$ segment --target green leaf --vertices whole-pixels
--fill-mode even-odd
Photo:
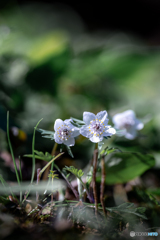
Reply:
[[[102,141],[98,143],[98,150],[100,151],[102,149],[104,142],[102,142]]]
[[[75,118],[71,117],[71,121],[72,119],[71,124],[74,125],[76,127],[81,128],[85,123],[85,122]]]
[[[89,172],[87,173],[86,180],[86,184],[88,188],[92,180],[93,176],[93,166],[91,166]]]
[[[77,178],[81,178],[84,174],[84,173],[81,169],[79,170],[73,166],[67,167],[66,165],[65,168],[62,169],[70,172],[74,174]]]
[[[45,134],[45,135],[41,137],[47,138],[51,138],[49,139],[54,140],[54,131],[49,131],[42,129],[37,128],[36,130],[40,132],[41,134]]]
[[[67,174],[66,178],[69,178],[70,174],[71,173]]]
[[[115,211],[120,213],[124,213],[133,214],[144,219],[148,219],[147,218],[144,214],[144,213],[146,209],[146,208],[141,207],[139,208],[134,208],[134,204],[132,203],[124,203],[116,207],[107,208],[105,209],[111,212],[115,212]]]
[[[10,200],[5,197],[1,196],[0,197],[0,203],[4,204],[4,205],[10,202]]]
[[[160,188],[155,188],[153,189],[148,189],[147,192],[154,195],[159,196],[160,196]]]
[[[117,148],[108,148],[108,146],[100,152],[100,157],[103,157],[111,153],[116,152],[120,152],[122,151]]]
[[[125,183],[133,179],[138,176],[139,176],[147,170],[155,165],[155,160],[153,156],[148,154],[133,153],[129,153],[128,152],[124,153],[113,153],[107,156],[105,160],[106,178],[106,183],[108,184]],[[101,181],[101,177],[100,175],[97,177],[97,181]]]
[[[148,204],[150,204],[150,206],[154,207],[156,205],[160,206],[160,204],[157,200],[152,194],[152,193],[155,194],[149,190],[145,190],[138,188],[134,188],[139,197],[143,200],[142,201]]]
[[[72,152],[70,147],[66,145],[67,150],[69,155],[73,158],[74,158],[74,156]]]
[[[43,157],[44,157],[44,153],[40,151],[34,150],[34,151],[38,156]]]
[[[84,125],[86,123],[84,121],[71,117],[71,119],[79,124]]]
[[[54,157],[50,154],[51,153],[45,152],[45,154],[42,152],[40,152],[36,150],[33,151],[36,153],[35,158],[41,160],[48,162]],[[31,158],[34,156],[31,154],[26,154],[22,156]]]

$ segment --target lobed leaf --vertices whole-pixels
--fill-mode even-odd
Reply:
[[[133,214],[144,219],[148,219],[147,218],[144,213],[146,209],[147,208],[141,207],[137,208],[133,208],[134,206],[134,204],[132,203],[124,203],[116,207],[106,208],[106,210],[108,210],[110,212],[116,212],[114,211],[118,212],[123,213]]]

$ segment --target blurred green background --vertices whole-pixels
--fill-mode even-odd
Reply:
[[[137,117],[145,122],[145,126],[140,135],[136,140],[130,141],[115,136],[110,140],[105,142],[105,145],[117,147],[123,150],[147,153],[153,153],[156,158],[156,167],[160,166],[160,100],[159,96],[160,86],[160,53],[159,46],[155,45],[151,45],[137,36],[123,31],[102,30],[88,31],[85,24],[77,12],[68,6],[46,4],[42,3],[26,4],[20,6],[15,3],[10,6],[6,6],[2,8],[0,18],[0,147],[1,153],[8,150],[6,139],[6,112],[10,111],[10,128],[11,138],[14,150],[16,156],[22,156],[26,153],[31,153],[31,145],[33,129],[38,121],[42,118],[44,118],[39,127],[48,130],[53,130],[54,122],[57,118],[65,119],[72,117],[82,119],[84,110],[96,113],[102,110],[107,110],[109,115],[111,126],[112,124],[112,115],[129,109],[133,109],[136,113]],[[79,137],[76,146],[72,148],[75,156],[75,160],[82,168],[90,160],[93,147],[91,143],[83,138]],[[42,138],[38,132],[36,135],[36,149],[43,151],[51,151],[54,143],[55,142]],[[17,135],[13,129],[14,125],[20,129]],[[21,130],[25,132],[26,136],[20,131]]]

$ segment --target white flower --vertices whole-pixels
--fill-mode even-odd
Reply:
[[[102,141],[104,136],[110,136],[116,133],[115,129],[108,125],[107,126],[108,122],[107,115],[107,111],[101,111],[96,115],[92,113],[88,112],[84,112],[83,115],[83,120],[85,123],[85,125],[81,127],[80,132],[80,134],[90,139],[90,141],[94,142],[95,143]]]
[[[59,144],[63,144],[62,143],[68,146],[73,146],[75,143],[75,139],[73,138],[79,135],[79,128],[76,127],[71,124],[71,119],[68,119],[64,121],[60,120],[62,119],[58,119],[55,121],[54,128],[55,132],[54,137],[55,142]]]
[[[127,110],[127,111],[115,115],[112,120],[116,129],[122,130],[121,135],[121,136],[125,136],[126,138],[131,140],[134,139],[137,135],[137,130],[141,130],[142,129],[144,125],[141,121],[137,119],[135,114],[133,110]]]

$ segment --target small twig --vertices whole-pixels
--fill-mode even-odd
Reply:
[[[55,167],[61,174],[66,181],[69,187],[70,187],[74,194],[77,200],[79,199],[79,197],[77,193],[77,192],[72,185],[68,180],[63,173],[56,164],[54,165]]]
[[[41,168],[38,168],[37,171],[37,186],[39,184],[40,178],[40,174]],[[36,192],[36,199],[37,203],[39,199],[39,194],[40,193]]]
[[[51,197],[51,202],[53,202],[53,192],[52,190]],[[53,186],[53,177],[52,179],[52,188]]]
[[[105,166],[104,155],[101,160],[101,172],[102,174],[101,181],[100,196],[100,200],[103,210],[104,216],[106,216],[106,212],[104,202],[104,194],[105,180],[106,175],[105,170]]]
[[[96,146],[96,149],[94,150],[94,154],[93,169],[93,191],[95,203],[95,213],[97,217],[98,205],[97,193],[96,184],[96,174],[97,164],[98,154],[98,150]]]
[[[79,179],[83,186],[86,191],[87,196],[91,204],[92,202],[93,204],[93,201],[87,189],[86,184],[85,185],[81,178],[79,178]]]

